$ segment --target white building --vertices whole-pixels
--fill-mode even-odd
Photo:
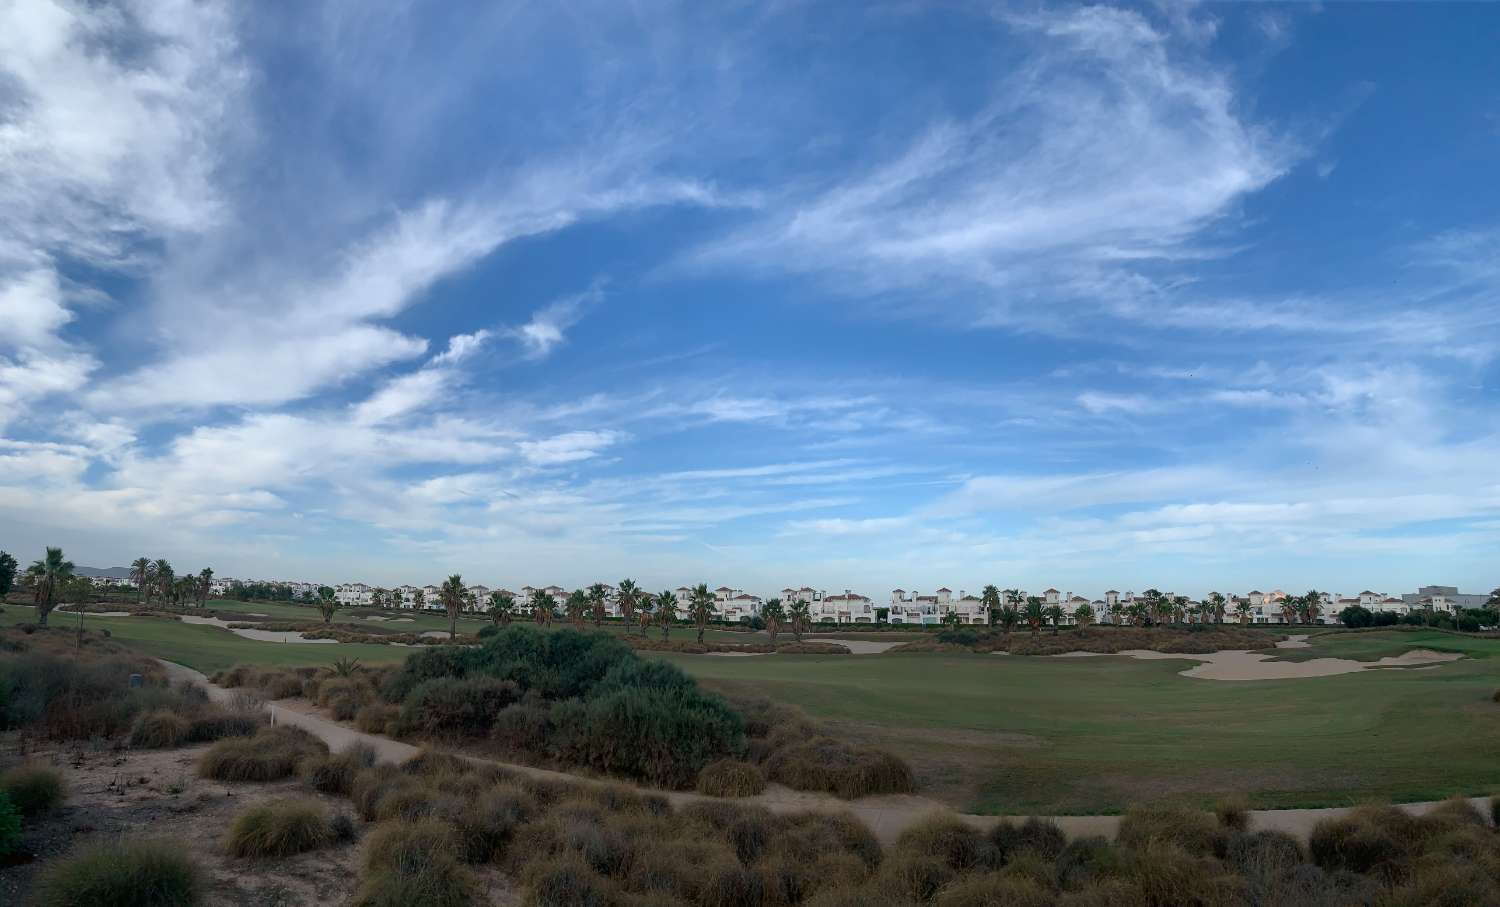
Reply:
[[[336,587],[334,598],[342,607],[362,607],[371,604],[373,588],[363,583],[345,583]]]
[[[814,622],[855,623],[875,623],[874,603],[869,597],[860,594],[847,591],[844,593],[824,596],[810,606],[809,610]]]

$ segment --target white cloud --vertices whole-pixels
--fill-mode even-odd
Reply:
[[[603,450],[623,440],[620,433],[612,431],[575,431],[540,440],[521,442],[517,445],[523,457],[535,465],[548,466],[576,462],[593,458]]]

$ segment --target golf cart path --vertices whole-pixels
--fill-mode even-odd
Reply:
[[[759,805],[778,813],[813,811],[852,814],[866,824],[884,845],[892,845],[906,829],[934,812],[953,812],[949,806],[918,795],[882,795],[846,801],[825,794],[797,791],[771,783],[763,794],[734,801]],[[421,748],[380,735],[362,732],[292,706],[272,702],[260,704],[269,712],[273,723],[297,726],[321,738],[335,753],[358,743],[371,745],[380,761],[401,762],[417,754]],[[623,785],[641,793],[663,795],[675,806],[721,799],[687,791],[664,791],[619,780],[594,778],[498,760],[465,756],[469,761],[497,765],[527,776],[578,783]],[[1280,830],[1306,840],[1317,821],[1347,814],[1353,807],[1250,811],[1252,830]],[[1114,838],[1121,818],[1113,815],[1041,816],[1057,824],[1069,838],[1097,835]],[[181,664],[159,659],[172,681],[185,681],[203,687],[215,703],[230,704],[240,693],[214,684],[202,673]],[[976,827],[986,830],[1004,819],[1025,820],[1026,816],[997,816],[956,813],[961,819]],[[1397,804],[1408,813],[1421,815],[1442,801]],[[1471,798],[1471,802],[1487,815],[1488,798]]]

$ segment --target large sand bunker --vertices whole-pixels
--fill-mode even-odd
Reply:
[[[237,628],[231,628],[228,622],[221,619],[184,615],[178,617],[182,623],[213,626],[228,629],[233,633],[244,638],[260,641],[305,644],[337,644],[335,639],[309,639],[303,638],[300,631],[271,631]]]
[[[1119,654],[1142,659],[1190,659],[1200,661],[1199,665],[1181,672],[1182,676],[1212,680],[1245,681],[1293,679],[1341,675],[1375,669],[1429,667],[1463,658],[1460,653],[1445,653],[1422,649],[1416,649],[1397,656],[1386,657],[1374,662],[1364,662],[1340,658],[1320,658],[1303,661],[1272,661],[1273,655],[1243,650],[1228,650],[1207,654],[1173,654],[1144,650],[1126,650]],[[1277,643],[1277,649],[1308,648],[1307,635],[1297,635]]]

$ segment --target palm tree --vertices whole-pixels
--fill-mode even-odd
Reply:
[[[1223,622],[1227,600],[1221,593],[1213,592],[1208,598],[1207,603],[1211,611],[1215,623],[1222,624]]]
[[[940,622],[945,628],[957,630],[961,624],[960,616],[956,610],[951,610],[944,613],[940,618]]]
[[[13,586],[17,569],[19,565],[15,558],[7,552],[0,550],[0,600],[9,593]]]
[[[568,617],[574,624],[577,629],[581,630],[590,605],[589,594],[580,589],[575,589],[568,597],[565,603],[565,611]]]
[[[1061,624],[1065,618],[1065,613],[1063,609],[1060,605],[1051,605],[1046,610],[1046,617],[1052,624],[1054,636],[1058,634]]]
[[[1251,606],[1247,600],[1242,599],[1236,602],[1235,611],[1241,625],[1248,625],[1251,612]]]
[[[607,596],[605,586],[601,583],[594,583],[589,588],[587,596],[591,606],[594,624],[596,628],[600,627],[606,615],[606,602]],[[627,623],[627,632],[630,625]]]
[[[166,559],[157,559],[153,565],[153,574],[157,593],[163,598],[168,597],[175,575],[174,569]]]
[[[394,588],[388,591],[387,602],[389,607],[393,610],[398,610],[402,607],[403,601],[403,594],[399,588]]]
[[[24,584],[31,589],[33,596],[33,604],[39,608],[45,589],[45,577],[46,571],[45,562],[39,559],[29,565],[24,575]]]
[[[322,617],[325,624],[330,624],[339,607],[339,603],[336,598],[334,589],[327,586],[320,586],[317,591],[319,596],[316,606]]]
[[[45,547],[45,557],[33,564],[28,572],[37,571],[34,575],[39,578],[39,596],[37,604],[38,624],[45,627],[48,623],[48,616],[56,605],[65,585],[74,575],[74,566],[72,562],[65,559],[61,547]]]
[[[1321,612],[1321,595],[1315,590],[1310,590],[1300,598],[1301,615],[1304,623],[1311,624],[1315,622]]]
[[[514,596],[508,592],[496,591],[489,594],[489,612],[492,622],[498,625],[508,625],[513,616],[516,604]]]
[[[425,601],[425,594],[424,590],[419,588],[413,591],[413,610],[420,611],[424,609]]]
[[[1037,596],[1027,596],[1025,600],[1025,608],[1024,615],[1027,622],[1031,628],[1033,641],[1036,641],[1045,616],[1044,600]]]
[[[1080,628],[1085,628],[1094,622],[1095,614],[1091,606],[1087,604],[1081,604],[1075,611],[1074,616],[1077,623]]]
[[[209,593],[214,573],[213,569],[206,567],[199,572],[198,579],[198,603],[200,608],[204,606]]]
[[[152,564],[150,560],[144,557],[140,557],[133,562],[130,569],[130,579],[137,589],[139,604],[146,593],[147,584],[150,579]]]
[[[545,626],[550,624],[554,613],[555,603],[551,595],[540,589],[534,589],[529,602],[535,622]]]
[[[627,578],[620,582],[617,590],[616,599],[623,621],[628,629],[633,624],[635,611],[642,594],[640,590],[632,580]]]
[[[981,597],[985,610],[987,622],[991,627],[995,624],[998,611],[1001,605],[1001,597],[998,588],[990,583],[983,588]]]
[[[1007,639],[1013,629],[1020,621],[1020,613],[1016,606],[1008,602],[1000,607],[997,616],[997,620]]]
[[[770,598],[761,609],[761,616],[765,624],[773,649],[775,648],[777,636],[786,618],[786,613],[780,598]]]
[[[1184,596],[1176,596],[1171,599],[1170,606],[1171,615],[1174,622],[1181,623],[1185,621],[1187,614],[1187,607],[1190,601]]]
[[[656,622],[662,627],[663,641],[667,641],[669,637],[669,631],[676,615],[676,599],[672,592],[664,590],[655,596]]]
[[[803,634],[811,623],[810,606],[806,600],[800,598],[794,600],[788,612],[790,626],[797,641],[801,643]]]
[[[450,618],[450,639],[456,638],[456,620],[465,603],[467,591],[460,574],[449,575],[440,588],[439,596],[442,604]]]
[[[714,598],[705,583],[701,583],[692,590],[689,601],[689,619],[694,622],[697,632],[697,643],[702,644],[704,634],[707,624],[713,615]]]

